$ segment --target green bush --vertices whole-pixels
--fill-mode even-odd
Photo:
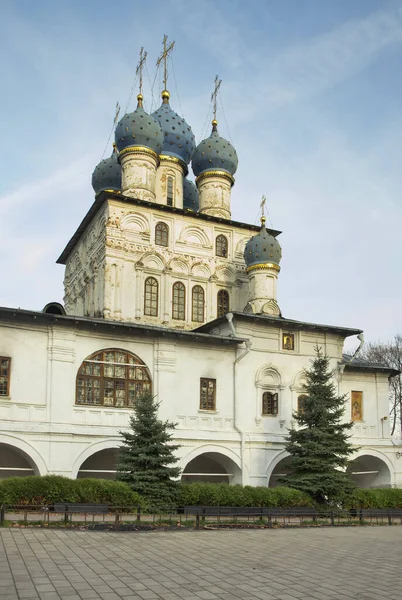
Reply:
[[[312,506],[313,503],[310,497],[300,491],[289,488],[279,487],[274,488],[234,485],[207,483],[184,483],[180,485],[179,500],[181,506],[189,505],[250,507],[261,506],[282,507],[305,506]]]
[[[73,480],[65,477],[53,475],[42,476],[14,477],[0,480],[0,503],[12,505],[48,505],[59,502],[102,503],[122,507],[144,505],[144,500],[125,483],[100,479],[81,479]]]
[[[394,488],[376,488],[368,489],[358,488],[348,500],[346,504],[345,508],[363,508],[367,509],[372,508],[402,508],[402,489]]]

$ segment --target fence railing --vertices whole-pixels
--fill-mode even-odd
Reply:
[[[332,526],[343,525],[384,524],[391,525],[402,524],[402,509],[361,509],[339,510],[319,509],[312,507],[230,507],[208,506],[188,506],[173,508],[145,510],[138,506],[125,507],[94,504],[57,503],[48,506],[38,505],[8,505],[4,504],[0,506],[0,526],[17,524],[55,526],[71,526],[86,525],[95,528],[106,528],[116,530],[161,527],[188,527],[198,529],[208,527],[245,527],[256,526],[272,528],[277,527],[291,527],[311,525],[315,526],[324,525]]]

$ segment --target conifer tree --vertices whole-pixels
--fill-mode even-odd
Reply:
[[[297,424],[289,430],[285,448],[291,456],[290,472],[280,479],[280,483],[310,494],[317,503],[339,503],[353,491],[354,486],[346,470],[349,463],[348,457],[357,450],[349,441],[350,436],[348,433],[353,426],[353,422],[341,422],[345,409],[346,397],[337,395],[329,366],[329,357],[323,353],[321,348],[315,347],[316,355],[309,370],[305,370],[306,381],[303,402],[303,410],[292,415]]]
[[[174,453],[180,446],[171,444],[172,436],[170,431],[175,429],[175,424],[168,421],[161,421],[158,417],[159,404],[149,391],[137,398],[134,408],[134,412],[130,418],[131,432],[120,432],[124,441],[119,451],[119,459],[117,471],[117,479],[128,483],[132,489],[140,494],[149,501],[150,506],[159,507],[167,506],[175,502],[178,494],[178,482],[173,479],[180,476],[180,468],[173,466],[178,460]]]

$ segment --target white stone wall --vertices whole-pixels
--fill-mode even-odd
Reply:
[[[202,324],[192,321],[191,306],[191,291],[194,285],[201,285],[205,293],[205,322],[217,317],[217,294],[220,289],[228,290],[230,298],[230,310],[243,310],[248,300],[248,282],[243,255],[245,244],[254,232],[218,223],[206,222],[191,216],[176,215],[161,209],[126,204],[122,201],[110,200],[92,222],[67,261],[65,280],[65,306],[68,314],[82,316],[103,316],[108,319],[139,322],[185,329],[192,329]],[[144,316],[144,282],[149,275],[155,277],[159,284],[159,304],[157,317]],[[177,281],[182,281],[186,289],[186,317],[184,321],[172,320],[172,286]],[[155,244],[155,226],[159,221],[169,226],[169,244],[166,248]],[[228,238],[229,251],[227,258],[217,257],[215,253],[215,240],[220,233]]]
[[[281,329],[254,324],[237,326],[237,335],[251,339],[249,345],[236,350],[231,346],[207,344],[159,335],[147,335],[131,332],[129,336],[113,329],[106,333],[85,327],[55,325],[21,324],[14,322],[0,324],[0,355],[12,357],[10,397],[0,399],[0,443],[19,449],[34,461],[40,473],[52,472],[75,477],[83,461],[99,450],[118,447],[119,431],[127,426],[130,410],[75,405],[75,389],[77,372],[83,360],[94,352],[109,348],[120,348],[134,353],[144,361],[150,370],[154,390],[161,402],[160,417],[177,422],[176,438],[180,444],[180,466],[185,467],[192,458],[207,452],[217,453],[230,459],[237,468],[235,481],[257,485],[266,485],[272,470],[284,455],[284,436],[292,421],[292,411],[296,409],[298,395],[302,392],[303,368],[309,366],[316,341],[326,349],[335,370],[339,361],[342,342],[340,336],[300,331],[295,352],[280,350]],[[391,471],[393,484],[402,485],[402,460],[397,459],[396,450],[389,439],[388,424],[380,419],[388,413],[387,376],[379,374],[360,374],[346,371],[335,380],[341,394],[354,390],[363,390],[364,422],[355,423],[352,440],[360,447],[359,454],[367,454],[381,459]],[[208,377],[217,379],[217,411],[201,411],[199,407],[200,377]],[[274,417],[261,415],[262,394],[265,390],[279,392],[279,414]],[[345,417],[350,418],[349,405]]]

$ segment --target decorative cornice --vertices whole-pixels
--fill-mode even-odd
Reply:
[[[158,154],[151,149],[143,146],[130,146],[120,151],[118,156],[119,158],[120,159],[127,154],[146,154],[152,157],[157,161],[158,161]]]
[[[258,263],[260,264],[255,264],[250,266],[245,269],[247,273],[253,270],[258,269],[274,270],[278,272],[280,272],[280,266],[274,263]]]
[[[203,181],[205,179],[212,178],[216,178],[216,177],[225,179],[229,181],[232,187],[234,185],[235,181],[234,177],[229,173],[227,171],[219,170],[209,170],[202,172],[196,179],[196,183],[198,188],[199,183]]]
[[[166,163],[173,163],[176,165],[180,166],[183,171],[183,175],[186,176],[188,173],[188,169],[186,164],[181,160],[175,157],[168,155],[160,154],[159,159],[161,164],[168,162]]]
[[[121,190],[109,189],[103,189],[101,190],[95,194],[95,197],[102,193],[109,193],[118,194],[120,195],[122,193]]]

